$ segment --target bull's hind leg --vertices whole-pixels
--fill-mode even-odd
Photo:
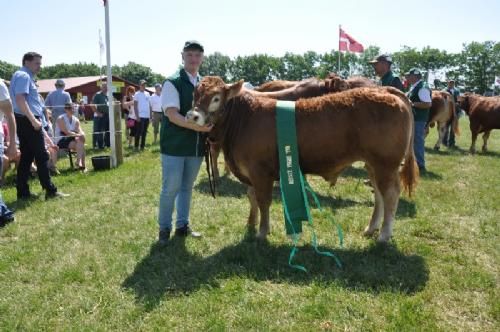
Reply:
[[[250,185],[247,190],[247,194],[249,199],[250,205],[250,213],[248,219],[248,227],[252,229],[252,231],[254,230],[257,223],[257,216],[259,208],[258,205],[254,188]]]
[[[440,146],[444,143],[443,141],[446,135],[447,130],[447,126],[446,123],[437,122],[438,135],[438,139],[433,149],[437,151],[440,150]]]
[[[487,142],[489,138],[491,130],[487,130],[489,131],[485,131],[483,135],[483,141],[482,152],[487,152]]]
[[[364,236],[369,236],[373,235],[375,231],[379,228],[380,222],[382,219],[384,211],[384,201],[374,176],[373,170],[366,163],[365,166],[367,169],[371,184],[372,184],[374,191],[375,204],[371,219],[364,231]]]
[[[387,169],[377,174],[377,184],[383,197],[384,207],[384,221],[377,241],[385,243],[389,241],[392,235],[392,231],[395,215],[397,208],[401,189],[399,176],[397,168],[391,170]]]

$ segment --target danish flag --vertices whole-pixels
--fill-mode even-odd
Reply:
[[[362,44],[358,42],[343,30],[339,27],[339,51],[347,51],[361,53],[365,50]]]

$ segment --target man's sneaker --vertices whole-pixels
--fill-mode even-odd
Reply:
[[[61,198],[65,198],[70,196],[71,195],[58,191],[54,192],[47,192],[45,196],[46,199]]]
[[[160,245],[164,245],[168,243],[170,236],[170,229],[160,229],[159,232],[158,238],[158,242]]]
[[[191,235],[193,237],[198,238],[202,236],[202,234],[198,232],[192,231],[188,224],[184,226],[175,230],[175,235],[177,236],[186,237],[189,235]]]

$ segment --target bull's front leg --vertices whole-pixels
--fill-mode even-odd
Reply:
[[[249,199],[250,205],[250,213],[248,219],[248,226],[253,232],[255,229],[255,227],[257,223],[257,216],[259,209],[254,188],[250,185],[247,190],[247,194]]]
[[[259,232],[257,236],[260,240],[265,240],[270,232],[270,228],[269,211],[272,200],[272,195],[273,179],[262,179],[262,174],[260,179],[254,182],[255,197],[260,211],[260,219]]]

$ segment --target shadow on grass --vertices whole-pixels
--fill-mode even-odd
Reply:
[[[314,282],[326,285],[335,283],[339,287],[374,293],[385,292],[393,292],[411,295],[423,289],[429,278],[429,270],[423,258],[417,255],[407,255],[399,251],[395,245],[372,245],[365,249],[340,249],[334,251],[344,265],[340,270],[331,258],[317,255],[311,247],[305,246],[296,254],[296,263],[304,265],[310,272],[306,273],[290,268],[287,263],[292,246],[288,245],[272,245],[266,242],[255,241],[250,233],[239,243],[226,247],[209,257],[203,257],[189,252],[186,248],[184,239],[175,238],[166,246],[152,245],[149,254],[142,259],[122,284],[124,288],[134,291],[138,303],[144,305],[146,310],[151,311],[165,298],[190,294],[203,287],[218,288],[221,280],[235,276],[260,281],[271,281],[277,283],[300,285],[306,285]],[[319,250],[333,250],[324,247]]]
[[[439,174],[432,171],[427,170],[425,171],[420,173],[420,177],[424,179],[435,180],[441,180],[443,179],[442,175]]]
[[[416,207],[415,202],[407,200],[407,199],[401,197],[399,200],[398,207],[396,213],[397,218],[401,217],[405,217],[414,218],[416,215]]]
[[[224,175],[217,180],[217,196],[240,198],[247,198],[247,186],[230,176]],[[372,206],[373,204],[369,201],[364,201],[360,202],[350,199],[346,199],[339,197],[335,197],[316,193],[319,201],[322,207],[334,209],[341,208],[346,208],[357,205],[361,205]],[[208,178],[205,178],[196,184],[195,190],[207,195],[211,195]],[[273,187],[273,201],[281,201],[281,196],[279,186],[276,181]],[[309,197],[311,207],[316,207],[313,200]]]
[[[344,177],[350,177],[360,179],[368,179],[368,177],[367,172],[365,168],[361,168],[357,167],[349,166],[341,172],[341,176]]]
[[[486,156],[500,158],[500,154],[499,152],[491,151],[488,151],[484,152],[479,152],[474,155],[477,155],[482,156]]]
[[[445,156],[454,155],[468,155],[470,151],[461,148],[457,146],[450,148],[443,147],[439,150],[435,150],[434,148],[425,147],[425,153],[432,155],[447,155]]]

